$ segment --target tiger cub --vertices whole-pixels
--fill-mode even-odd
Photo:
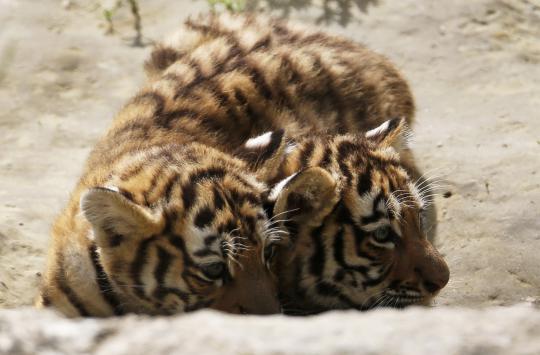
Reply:
[[[348,40],[300,28],[282,22],[251,16],[212,15],[187,21],[183,29],[156,47],[146,65],[148,81],[142,91],[119,112],[107,134],[96,144],[68,204],[53,226],[51,247],[38,306],[53,306],[69,316],[105,316],[127,313],[169,314],[207,307],[238,313],[279,313],[278,292],[285,308],[319,309],[353,307],[362,309],[374,290],[400,290],[413,280],[432,282],[443,274],[442,266],[430,270],[412,265],[428,254],[441,266],[443,262],[419,230],[414,238],[402,227],[418,225],[419,204],[397,190],[412,191],[417,173],[412,156],[404,149],[401,157],[390,145],[403,129],[403,121],[388,121],[364,138],[364,132],[391,117],[403,117],[411,124],[414,105],[406,82],[386,59]],[[375,250],[366,250],[373,234],[384,235],[381,228],[392,225],[387,234],[402,238],[392,249],[385,241]],[[331,248],[335,230],[344,229],[341,248]],[[394,206],[395,218],[390,220],[383,206]],[[351,227],[356,231],[358,247],[351,245]],[[369,223],[359,219],[372,209],[373,217]],[[401,259],[410,261],[405,268],[398,267]],[[420,198],[424,187],[416,187]]]
[[[406,144],[414,113],[414,102],[407,83],[388,60],[348,40],[277,21],[254,17],[222,16],[188,21],[186,31],[157,48],[147,66],[151,74],[168,76],[175,82],[177,68],[187,66],[211,79],[198,94],[216,111],[205,111],[203,115],[237,123],[236,129],[245,137],[267,131],[276,132],[284,128],[288,147],[284,156],[272,159],[271,168],[259,162],[255,168],[265,170],[266,182],[274,188],[269,195],[269,204],[273,206],[273,225],[289,235],[266,250],[271,269],[278,275],[280,298],[286,313],[308,314],[338,308],[368,309],[379,306],[402,307],[413,304],[427,304],[448,281],[449,271],[446,263],[430,242],[435,232],[434,211],[430,185],[416,168],[413,155]],[[245,147],[273,145],[267,133],[247,142]],[[198,42],[202,37],[210,42],[192,53],[182,44]]]

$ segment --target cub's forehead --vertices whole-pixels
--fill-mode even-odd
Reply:
[[[401,216],[404,209],[409,208],[422,208],[425,203],[421,189],[412,181],[406,171],[401,166],[387,166],[382,169],[371,169],[368,174],[369,181],[366,181],[366,175],[357,182],[364,185],[364,189],[359,187],[349,196],[345,196],[355,218],[364,224],[368,224],[376,221],[381,218],[397,219]]]

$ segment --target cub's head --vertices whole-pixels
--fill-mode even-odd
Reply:
[[[280,292],[285,312],[303,314],[339,308],[371,309],[378,306],[403,307],[408,305],[428,303],[448,282],[449,270],[444,260],[426,237],[424,213],[430,202],[429,186],[412,179],[400,160],[400,152],[404,147],[405,123],[395,118],[362,136],[337,136],[326,139],[316,139],[300,144],[288,159],[291,166],[297,165],[301,170],[277,184],[269,196],[274,203],[274,217],[289,234],[289,242],[278,246],[274,266],[280,282]]]
[[[91,226],[91,236],[99,261],[114,291],[118,293],[124,311],[152,314],[168,314],[208,307],[234,313],[270,314],[280,312],[276,279],[267,268],[273,243],[278,239],[279,231],[267,229],[269,223],[262,205],[261,197],[267,188],[246,172],[245,163],[202,146],[193,145],[188,147],[164,147],[132,157],[121,163],[105,187],[90,188],[81,198],[82,213]]]

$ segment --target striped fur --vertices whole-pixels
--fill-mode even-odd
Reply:
[[[381,125],[382,129],[370,131],[367,135],[343,135],[311,138],[295,143],[298,148],[281,164],[279,176],[294,176],[284,184],[276,184],[281,193],[270,193],[275,202],[274,214],[282,221],[281,226],[289,233],[290,243],[278,249],[278,257],[273,265],[279,277],[281,300],[285,312],[292,314],[310,314],[332,309],[353,309],[365,310],[380,306],[403,307],[413,304],[427,304],[448,281],[449,273],[447,265],[427,238],[429,230],[425,218],[432,202],[430,186],[425,180],[412,178],[412,169],[402,162],[399,153],[407,153],[400,141],[406,129],[403,120],[395,119]],[[314,169],[322,170],[331,179],[327,184],[329,191],[302,192],[303,183],[294,184],[307,173],[313,174]]]
[[[96,144],[67,206],[54,224],[48,263],[38,305],[55,307],[69,316],[106,316],[131,312],[154,314],[167,314],[207,307],[242,313],[270,313],[278,311],[276,272],[279,277],[280,292],[314,307],[342,305],[310,298],[309,292],[291,292],[305,286],[304,271],[310,264],[316,270],[326,270],[327,263],[316,263],[324,237],[333,238],[323,225],[309,243],[305,236],[307,232],[292,224],[279,228],[279,212],[269,219],[266,214],[276,206],[303,205],[301,216],[310,230],[324,214],[346,228],[350,221],[337,219],[340,208],[326,208],[324,200],[308,199],[317,196],[327,198],[338,206],[356,198],[345,189],[362,175],[374,187],[383,180],[361,174],[364,162],[378,167],[386,158],[371,162],[374,155],[389,154],[373,147],[352,153],[345,142],[368,146],[358,135],[393,117],[402,117],[411,124],[415,106],[406,82],[388,60],[351,41],[282,22],[253,16],[211,15],[187,21],[181,30],[156,47],[146,65],[148,80],[140,92],[119,112],[107,134]],[[399,159],[393,154],[395,173],[404,181],[417,174],[410,152],[403,152]],[[274,192],[275,202],[266,198],[274,185],[284,189]]]

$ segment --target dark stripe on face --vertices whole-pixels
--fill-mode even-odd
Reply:
[[[173,175],[168,178],[168,180],[163,189],[163,195],[165,198],[167,202],[169,202],[171,197],[172,197],[171,194],[174,186],[179,182],[180,178],[179,174],[178,173],[174,173]]]
[[[389,275],[393,265],[389,265],[379,277],[371,279],[366,280],[362,282],[364,289],[367,289],[368,287],[372,287],[376,286],[385,281],[388,276]]]
[[[112,308],[115,315],[120,315],[124,314],[121,303],[113,289],[109,279],[103,267],[100,262],[99,257],[96,246],[92,244],[89,249],[90,258],[92,262],[96,276],[96,281],[98,285],[101,295],[108,305]]]
[[[371,176],[371,170],[369,166],[366,166],[366,171],[360,175],[358,176],[357,187],[357,192],[359,196],[361,196],[368,192],[372,190],[373,182]]]
[[[324,226],[320,226],[312,231],[311,237],[313,244],[314,252],[310,259],[310,266],[309,270],[312,275],[319,277],[322,275],[324,268],[326,259],[324,246],[322,240],[321,234]]]
[[[202,207],[197,213],[194,219],[194,225],[200,229],[201,229],[211,224],[214,218],[214,212],[208,207]]]
[[[225,203],[224,199],[221,194],[221,193],[218,189],[214,187],[213,191],[214,197],[214,207],[216,211],[218,211],[222,209],[225,205]]]
[[[171,244],[172,245],[182,253],[184,266],[185,268],[193,264],[193,262],[188,252],[184,242],[183,237],[179,235],[171,234],[168,239],[168,240]]]
[[[207,308],[213,304],[214,300],[200,300],[191,305],[185,305],[184,310],[185,312],[189,312],[194,311],[200,309]]]
[[[333,250],[334,254],[334,258],[336,261],[343,269],[355,271],[364,274],[368,271],[368,268],[364,266],[350,265],[346,262],[344,254],[345,247],[344,236],[344,228],[341,228],[338,233],[334,237]]]
[[[87,310],[82,301],[75,292],[68,284],[67,280],[67,276],[65,272],[64,262],[64,258],[63,254],[59,253],[57,255],[58,271],[55,277],[55,281],[57,285],[59,290],[64,294],[71,305],[75,308],[79,315],[85,317],[90,316],[90,312]]]
[[[209,255],[221,256],[220,254],[210,249],[206,248],[202,249],[201,249],[194,252],[194,256],[202,258],[204,257],[211,256]]]
[[[124,236],[119,234],[110,226],[106,226],[102,228],[107,235],[107,238],[109,243],[109,247],[113,248],[116,247],[120,246],[124,239]]]
[[[332,297],[337,296],[341,294],[340,290],[338,286],[330,283],[328,282],[319,282],[316,286],[317,293],[320,295],[328,297]]]
[[[182,187],[182,198],[184,209],[184,213],[188,213],[194,203],[196,199],[196,187],[199,182],[203,180],[212,178],[217,179],[222,179],[225,175],[225,171],[221,168],[209,168],[205,170],[198,171],[194,173],[188,178],[186,183]]]
[[[154,271],[154,277],[156,281],[157,285],[153,295],[157,298],[161,299],[165,296],[167,292],[167,288],[165,284],[165,277],[168,270],[170,266],[173,256],[171,254],[161,247],[157,247],[158,259],[158,263]]]
[[[143,269],[147,261],[149,247],[154,238],[152,237],[141,242],[138,247],[134,260],[132,262],[130,270],[132,279],[134,284],[134,291],[137,296],[143,299],[147,300],[148,298],[145,293],[143,283],[141,278],[142,276]]]
[[[382,218],[385,217],[384,213],[378,210],[378,206],[382,200],[383,198],[382,194],[380,193],[374,198],[373,202],[372,207],[373,212],[371,216],[361,218],[361,223],[364,225],[377,222],[378,221]]]
[[[363,251],[363,243],[366,237],[367,237],[367,233],[363,230],[355,225],[352,225],[354,235],[355,247],[356,255],[359,257],[367,259],[371,261],[377,260],[372,256]]]

